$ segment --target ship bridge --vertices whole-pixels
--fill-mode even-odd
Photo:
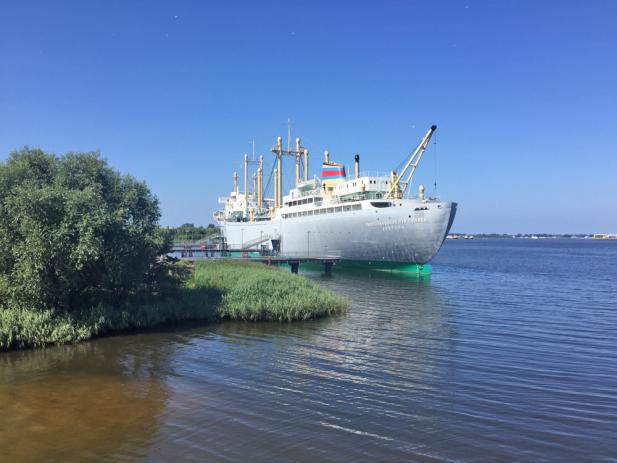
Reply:
[[[386,193],[388,190],[391,182],[387,176],[382,177],[372,176],[361,176],[356,178],[347,180],[335,186],[334,193],[336,196],[343,197],[350,195],[357,195],[361,193]]]

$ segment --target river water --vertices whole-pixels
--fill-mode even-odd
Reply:
[[[313,272],[305,274],[323,286],[350,297],[353,306],[345,316],[302,323],[231,323],[110,337],[72,346],[0,354],[0,461],[95,461],[308,461],[617,461],[617,242],[574,240],[448,240],[433,264],[433,276],[419,279],[380,273],[336,273],[330,279]]]

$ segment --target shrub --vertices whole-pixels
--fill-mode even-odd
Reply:
[[[348,305],[348,300],[323,289],[300,276],[261,264],[234,262],[201,262],[195,266],[194,272],[174,297],[160,298],[145,298],[141,301],[129,300],[117,305],[101,305],[80,308],[69,312],[14,308],[0,309],[0,350],[42,346],[80,341],[109,333],[127,330],[136,330],[189,321],[211,322],[220,320],[281,321],[306,320],[344,312]]]
[[[96,153],[70,153],[61,157],[35,149],[25,148],[11,154],[7,161],[0,163],[0,295],[0,307],[75,310],[80,307],[121,301],[129,295],[144,292],[160,291],[169,280],[167,267],[160,257],[169,250],[170,239],[158,226],[160,214],[157,200],[144,183],[114,170]]]

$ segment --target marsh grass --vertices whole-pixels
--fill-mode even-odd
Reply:
[[[220,320],[273,321],[288,321],[313,319],[344,312],[348,305],[347,300],[323,289],[302,277],[260,264],[227,261],[223,262],[202,262],[197,264],[182,289],[173,297],[154,297],[138,300],[116,307],[102,305],[70,312],[47,310],[0,308],[0,349],[10,349],[79,342],[94,337],[118,331],[130,331],[174,324],[190,320],[212,322]]]
[[[305,278],[277,268],[268,267],[262,264],[236,261],[199,263],[187,285],[189,289],[204,289],[220,292],[221,298],[217,308],[217,316],[222,319],[245,320],[272,320],[283,321],[304,320],[323,317],[343,312],[348,304],[346,299],[323,289]]]

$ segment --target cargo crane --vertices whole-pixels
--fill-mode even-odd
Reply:
[[[398,199],[403,197],[410,183],[412,182],[413,176],[433,134],[438,126],[432,125],[420,143],[413,152],[402,170],[400,174],[398,174],[392,170],[391,177],[390,187],[385,198]],[[407,178],[401,182],[401,180],[407,173]]]

